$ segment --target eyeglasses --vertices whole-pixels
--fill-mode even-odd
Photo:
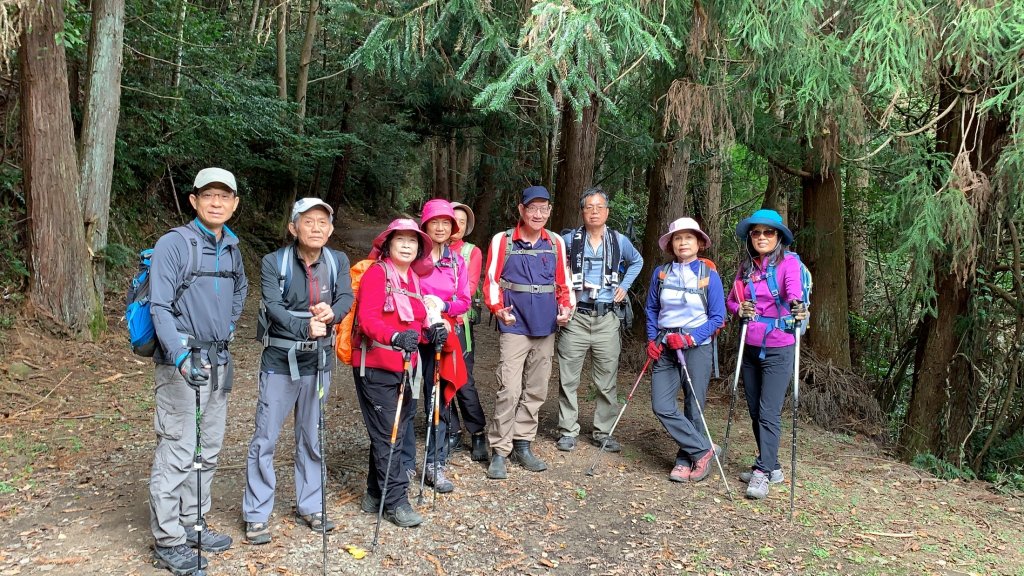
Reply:
[[[535,215],[548,215],[552,208],[550,204],[532,204],[525,207],[524,210],[525,213]]]
[[[583,207],[583,211],[588,212],[599,212],[607,208],[607,205],[589,205]]]
[[[234,198],[234,194],[227,192],[223,192],[208,190],[197,193],[197,198],[202,201],[209,202],[217,199],[223,202],[228,202]]]
[[[750,230],[749,235],[752,238],[762,237],[767,238],[774,238],[777,234],[777,230],[773,228],[758,230],[756,229]]]

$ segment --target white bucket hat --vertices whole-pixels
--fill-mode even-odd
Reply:
[[[711,241],[708,235],[702,231],[698,223],[693,218],[684,217],[675,220],[669,226],[669,230],[659,238],[658,243],[662,251],[669,251],[669,244],[673,235],[677,232],[682,231],[688,231],[692,232],[703,240],[705,249],[711,245]]]

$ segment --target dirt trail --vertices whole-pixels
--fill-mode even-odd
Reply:
[[[742,413],[734,424],[729,460],[724,463],[735,500],[730,501],[717,473],[695,486],[667,481],[675,449],[651,413],[648,384],[641,385],[618,429],[625,451],[602,456],[594,478],[583,475],[598,450],[583,441],[573,453],[556,451],[557,369],[553,375],[535,451],[550,464],[547,472],[535,475],[513,465],[505,483],[486,480],[483,466],[459,451],[451,462],[457,490],[418,507],[428,520],[417,529],[398,529],[384,522],[379,551],[358,560],[343,549],[347,544],[369,549],[375,517],[359,512],[368,445],[347,369],[335,375],[328,414],[329,509],[339,528],[330,535],[330,574],[936,574],[1024,574],[1024,544],[1020,537],[1023,502],[989,492],[985,483],[943,482],[891,459],[865,438],[832,433],[801,424],[795,522],[788,517],[789,481],[773,488],[768,501],[746,501],[735,475],[749,465],[754,447],[748,418]],[[130,355],[120,325],[99,344],[68,346],[24,328],[6,333],[3,366],[28,362],[28,374],[16,380],[9,369],[0,398],[2,468],[0,472],[0,574],[102,574],[165,575],[149,565],[151,538],[148,528],[147,484],[152,451],[152,366]],[[244,481],[244,460],[255,411],[258,344],[243,338],[233,346],[239,368],[230,406],[226,440],[215,482],[211,525],[237,539],[234,548],[213,558],[209,575],[320,574],[320,537],[292,521],[294,498],[291,464],[294,445],[287,422],[277,452],[279,485],[272,544],[258,547],[243,544],[240,505]],[[495,334],[485,323],[479,331],[476,376],[487,411],[494,402]],[[381,226],[350,221],[338,233],[353,260],[361,258]],[[716,441],[723,435],[728,404],[723,383],[714,383],[707,419]],[[254,332],[257,301],[252,299],[241,322],[242,334]],[[593,401],[581,390],[583,432],[588,433]],[[624,396],[637,374],[620,373],[620,394]],[[788,422],[779,460],[789,463]]]

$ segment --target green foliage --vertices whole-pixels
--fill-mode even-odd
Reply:
[[[958,479],[967,480],[972,480],[976,479],[974,472],[969,469],[960,468],[953,464],[941,459],[930,453],[923,453],[915,456],[911,463],[915,467],[926,471],[941,479],[950,480]]]

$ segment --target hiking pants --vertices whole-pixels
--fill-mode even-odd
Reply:
[[[357,398],[370,441],[366,487],[367,493],[374,498],[380,498],[384,490],[385,476],[387,472],[387,487],[385,501],[385,510],[392,510],[400,505],[408,503],[407,492],[409,480],[402,467],[400,450],[408,424],[412,418],[411,390],[407,389],[404,394],[394,451],[390,469],[388,474],[388,456],[391,449],[390,439],[395,419],[399,389],[403,382],[403,373],[366,367],[366,378],[359,377],[360,367],[353,367],[353,373]]]
[[[150,526],[157,545],[167,547],[185,544],[185,525],[191,526],[211,508],[211,486],[224,436],[228,399],[225,389],[229,371],[222,365],[218,371],[219,383],[215,392],[212,382],[199,388],[200,401],[201,455],[200,481],[193,466],[197,436],[196,431],[196,390],[189,386],[175,366],[159,364],[155,366],[155,406],[154,425],[157,441],[150,478]],[[198,501],[200,482],[202,502]]]
[[[711,444],[704,431],[697,405],[698,400],[702,411],[706,403],[706,397],[712,366],[712,344],[706,344],[683,351],[696,395],[696,399],[684,377],[682,367],[677,358],[677,352],[666,347],[661,356],[655,363],[652,374],[652,409],[666,430],[679,446],[675,461],[676,465],[688,465],[695,462],[711,448]],[[680,412],[677,400],[681,388],[684,393],[684,408]]]
[[[448,452],[447,437],[448,424],[447,420],[450,416],[450,411],[444,408],[443,398],[439,398],[440,412],[439,422],[436,432],[432,423],[433,419],[431,397],[434,387],[435,355],[435,348],[433,344],[419,345],[419,357],[423,373],[423,392],[421,396],[426,417],[425,424],[430,430],[430,436],[429,440],[425,438],[425,446],[429,447],[425,458],[428,464],[432,463],[436,460],[443,463],[447,461]],[[412,399],[409,419],[401,448],[401,459],[404,470],[415,470],[416,460],[416,443],[414,425],[414,415],[417,405],[417,401]],[[442,393],[440,387],[437,394]]]
[[[608,435],[615,421],[618,412],[616,380],[620,353],[620,321],[617,315],[611,311],[601,316],[592,316],[582,310],[577,310],[568,323],[559,333],[557,347],[559,362],[559,400],[558,435],[576,437],[580,431],[578,420],[579,413],[577,392],[580,385],[584,362],[587,352],[591,352],[592,366],[591,370],[596,396],[593,423],[593,438],[601,440]]]
[[[461,422],[465,423],[466,430],[472,435],[482,434],[485,430],[485,416],[475,384],[473,370],[475,359],[476,341],[471,349],[467,345],[467,340],[472,338],[472,327],[468,320],[455,328],[463,350],[463,358],[466,366],[467,376],[467,383],[457,391],[455,402],[451,404],[450,433],[455,434],[461,430]],[[460,412],[462,417],[460,423]]]
[[[795,346],[767,348],[764,361],[759,358],[760,348],[755,346],[745,346],[741,370],[744,384],[744,389],[758,453],[754,467],[768,474],[779,468],[778,453],[781,430],[781,413],[786,394],[793,374]]]
[[[275,497],[276,477],[274,466],[274,456],[281,429],[286,418],[294,412],[294,434],[295,438],[294,473],[297,512],[302,515],[320,512],[322,507],[321,482],[321,463],[322,455],[319,443],[319,401],[316,374],[303,376],[292,382],[290,375],[261,371],[259,375],[259,395],[256,412],[254,433],[249,445],[246,466],[246,483],[242,503],[243,519],[247,522],[267,522],[273,510]],[[331,372],[327,371],[323,375],[325,405],[329,393]]]
[[[498,388],[494,414],[490,421],[488,441],[492,450],[506,457],[511,453],[513,440],[534,441],[538,427],[538,412],[546,397],[554,349],[555,333],[541,338],[517,334],[501,333],[499,337],[499,362],[496,372]]]

